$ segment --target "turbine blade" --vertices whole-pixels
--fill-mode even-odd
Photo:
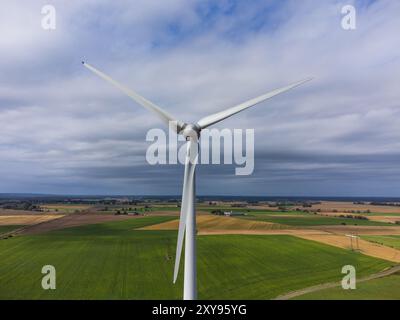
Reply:
[[[308,78],[301,81],[292,84],[282,88],[277,89],[252,99],[233,107],[229,108],[225,110],[211,115],[203,118],[197,123],[202,129],[221,121],[233,115],[246,109],[262,102],[274,96],[287,91],[300,85],[313,79],[312,78]]]
[[[194,187],[194,182],[195,168],[197,163],[198,143],[197,141],[189,141],[187,144],[187,150],[185,162],[185,167],[183,187],[181,206],[179,226],[177,243],[176,252],[176,257],[175,262],[173,283],[176,282],[179,270],[181,256],[186,225],[187,214],[193,204],[194,199],[191,199],[191,195]]]
[[[88,69],[103,79],[107,81],[131,98],[139,104],[149,110],[156,114],[167,126],[171,126],[176,132],[180,131],[183,125],[183,123],[177,120],[172,116],[168,113],[150,101],[128,88],[119,83],[104,73],[98,70],[92,66],[82,61],[82,64]]]

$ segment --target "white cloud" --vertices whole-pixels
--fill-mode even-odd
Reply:
[[[62,191],[61,180],[67,193],[77,183],[93,188],[94,177],[85,177],[80,168],[145,166],[145,130],[160,124],[143,110],[111,87],[82,68],[80,60],[85,59],[186,121],[194,121],[207,114],[230,106],[274,88],[311,75],[316,77],[313,82],[267,102],[223,123],[218,127],[255,128],[257,137],[267,136],[256,141],[256,167],[258,176],[239,180],[252,193],[252,181],[261,181],[268,192],[302,191],[301,184],[289,189],[291,173],[311,188],[316,168],[327,168],[326,177],[357,169],[361,162],[346,157],[381,155],[382,165],[376,165],[374,170],[387,173],[386,155],[398,154],[400,133],[398,121],[400,111],[398,85],[400,78],[400,38],[396,35],[400,27],[400,3],[382,0],[366,6],[359,2],[352,2],[358,10],[356,31],[344,31],[340,25],[342,3],[337,1],[290,1],[273,6],[274,2],[256,2],[251,6],[241,4],[228,15],[211,9],[206,16],[207,4],[191,1],[123,1],[119,2],[86,0],[78,2],[53,1],[57,11],[58,26],[55,33],[40,29],[40,9],[44,1],[33,1],[23,7],[12,1],[5,1],[0,16],[0,67],[5,71],[0,77],[0,153],[1,174],[14,183],[11,191],[7,185],[1,186],[0,192],[23,190],[18,186],[35,185],[31,177],[14,179],[16,175],[34,171],[47,182],[40,191],[47,192],[53,180]],[[104,186],[92,192],[141,192],[141,186],[133,185],[128,173],[126,182],[104,177]],[[275,187],[268,180],[270,175],[284,176],[267,159],[284,150],[293,152],[293,158],[284,159],[279,169],[287,169],[286,183]],[[160,191],[151,188],[160,176],[149,173],[146,190]],[[314,155],[307,163],[297,163],[296,153]],[[319,163],[319,156],[337,156],[329,163]],[[322,192],[338,193],[338,186],[328,186]],[[19,167],[16,162],[9,171],[11,160],[24,162]],[[224,2],[221,7],[227,11],[232,3]],[[68,175],[74,181],[68,184],[64,180]],[[233,172],[222,173],[223,178],[229,177]]]

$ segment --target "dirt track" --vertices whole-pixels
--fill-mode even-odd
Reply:
[[[341,283],[336,282],[334,283],[327,283],[314,286],[305,288],[282,295],[274,299],[277,300],[288,300],[292,298],[300,296],[305,294],[314,292],[319,291],[325,289],[337,287],[341,285]],[[400,271],[400,265],[398,265],[391,268],[369,276],[357,280],[358,283],[367,281],[384,277],[391,275]]]

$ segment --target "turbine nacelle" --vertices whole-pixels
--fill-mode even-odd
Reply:
[[[201,129],[199,125],[195,124],[185,124],[179,133],[183,135],[187,141],[191,140],[198,141],[198,140],[200,136]]]

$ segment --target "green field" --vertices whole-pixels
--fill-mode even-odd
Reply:
[[[16,237],[0,241],[0,299],[182,299],[182,268],[176,285],[172,285],[172,279],[177,231],[155,231],[133,230],[136,228],[165,221],[177,217],[146,217],[136,219],[65,229],[44,234]],[[341,269],[343,265],[350,264],[356,267],[359,276],[370,274],[391,266],[388,262],[345,250],[289,236],[224,235],[198,236],[198,286],[200,299],[268,299],[287,292],[321,283],[337,281],[342,278]],[[57,289],[45,291],[41,287],[41,268],[45,265],[54,265],[57,271]]]
[[[399,216],[399,221],[400,219],[400,209],[398,213],[386,212],[376,212],[364,213],[360,213],[366,216]]]
[[[345,218],[331,217],[316,215],[295,216],[295,215],[288,217],[266,214],[253,214],[240,218],[247,219],[256,220],[270,222],[292,226],[309,226],[332,225],[349,225],[372,226],[394,226],[393,224],[374,221],[357,219]],[[286,214],[285,212],[280,214]]]
[[[301,211],[264,211],[266,210],[255,211],[254,213],[253,209],[249,214],[254,215],[262,214],[271,215],[287,215],[300,216],[307,215],[314,216],[314,214],[312,213]]]
[[[344,300],[342,299],[351,300],[400,300],[400,274],[395,274],[390,276],[359,283],[357,285],[356,289],[352,290],[344,290],[340,287],[327,289],[303,295],[295,298],[295,299],[302,300],[308,299],[313,300],[323,300],[325,299]]]
[[[387,246],[392,247],[396,249],[400,249],[400,236],[398,235],[386,235],[384,236],[362,236],[362,238],[369,241],[374,242]]]
[[[23,227],[23,225],[0,225],[0,234],[6,233],[17,229]]]

